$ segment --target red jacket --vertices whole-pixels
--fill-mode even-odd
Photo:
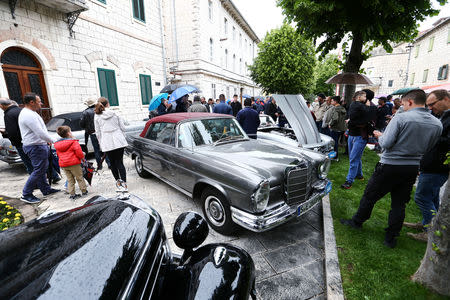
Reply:
[[[56,142],[54,144],[59,160],[60,167],[67,167],[79,164],[81,164],[81,159],[83,159],[84,155],[77,139],[64,139]]]

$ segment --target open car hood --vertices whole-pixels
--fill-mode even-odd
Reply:
[[[319,132],[309,109],[302,95],[272,95],[281,109],[293,130],[295,134],[300,145],[313,144],[318,144],[322,142]]]

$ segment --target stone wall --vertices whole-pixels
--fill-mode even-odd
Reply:
[[[148,107],[141,104],[141,96],[139,82],[139,74],[152,75],[152,92],[156,95],[164,85],[164,78],[158,0],[145,1],[145,11],[146,23],[133,19],[131,1],[107,0],[105,5],[96,0],[87,1],[90,10],[81,13],[73,28],[75,35],[70,37],[64,14],[30,0],[23,0],[17,2],[16,19],[12,19],[8,4],[4,1],[0,2],[0,52],[11,46],[21,47],[33,53],[42,64],[49,101],[54,115],[67,112],[84,110],[83,100],[88,97],[100,95],[97,72],[98,67],[115,70],[119,104],[116,109],[128,120],[141,119],[147,115]],[[0,72],[0,96],[8,96],[2,72]]]

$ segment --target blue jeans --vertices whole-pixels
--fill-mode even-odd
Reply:
[[[421,224],[426,225],[430,223],[433,216],[433,212],[431,211],[437,212],[439,208],[439,192],[442,185],[446,182],[448,178],[448,174],[428,173],[420,173],[415,195],[415,201],[422,213],[423,219]]]
[[[336,131],[330,130],[330,135],[333,139],[335,143],[334,146],[334,150],[336,153],[336,158],[338,158],[338,145],[340,137],[342,136],[344,132],[338,131]]]
[[[47,194],[50,190],[50,186],[47,181],[46,174],[49,164],[49,149],[47,145],[31,145],[29,146],[23,146],[23,149],[26,155],[30,158],[33,168],[33,170],[24,186],[22,194],[25,196],[32,195],[34,187],[36,186],[40,189],[43,194]]]
[[[22,146],[16,146],[17,151],[25,167],[28,174],[31,174],[33,170],[33,167],[31,161],[28,156],[24,153]]]
[[[349,169],[346,181],[352,184],[356,176],[361,177],[363,176],[362,169],[362,163],[361,159],[363,154],[364,149],[368,141],[359,136],[348,136],[349,165]]]
[[[94,150],[94,155],[97,163],[97,167],[100,165],[102,157],[104,154],[100,149],[99,143],[95,133],[88,136],[90,137]],[[110,167],[110,162],[108,157],[105,158],[108,167]],[[86,146],[87,148],[87,145]]]

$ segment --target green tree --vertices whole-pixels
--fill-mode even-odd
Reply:
[[[336,85],[326,84],[325,81],[331,77],[337,74],[339,70],[339,64],[337,55],[329,54],[324,59],[320,60],[316,66],[315,71],[315,85],[314,94],[323,93],[328,96],[332,96],[335,95],[335,91]]]
[[[314,80],[313,74],[316,61],[315,52],[312,41],[307,39],[293,28],[289,25],[285,24],[281,28],[272,30],[266,36],[263,41],[258,44],[259,51],[257,56],[254,61],[253,65],[249,66],[251,77],[254,81],[262,87],[263,91],[267,93],[296,94],[300,93],[305,94],[311,91]]]
[[[432,9],[432,0],[387,0],[383,1],[363,0],[356,1],[352,0],[323,0],[319,1],[313,0],[277,0],[277,4],[283,9],[283,13],[287,16],[287,20],[296,22],[298,31],[310,38],[316,39],[324,36],[323,41],[317,46],[323,57],[331,50],[337,48],[338,44],[348,38],[352,40],[351,49],[344,53],[343,72],[359,72],[362,62],[369,57],[370,47],[363,51],[363,45],[377,46],[381,45],[389,52],[393,51],[390,42],[410,41],[417,36],[418,23],[429,16],[437,15],[440,10]],[[355,90],[354,86],[346,85],[345,90],[345,97],[347,101],[351,101],[351,97]],[[447,0],[437,0],[442,5],[446,4]]]

